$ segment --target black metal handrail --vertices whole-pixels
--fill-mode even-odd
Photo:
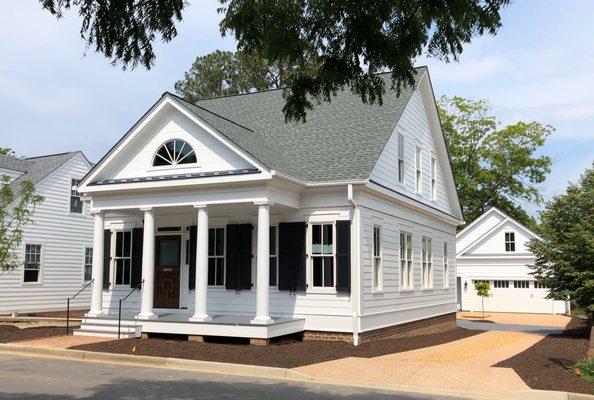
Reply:
[[[90,281],[73,296],[68,298],[67,301],[67,306],[66,327],[66,336],[70,335],[69,334],[69,330],[70,310],[70,300],[74,299],[75,298],[88,287],[94,282],[94,279],[90,279],[92,280]]]
[[[144,283],[144,278],[137,287],[132,288],[132,289],[124,298],[119,300],[118,321],[118,339],[120,339],[121,324],[121,320],[122,302],[126,300],[131,294],[138,290],[141,290],[141,288]]]

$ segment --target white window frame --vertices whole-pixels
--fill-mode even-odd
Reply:
[[[398,153],[397,160],[397,175],[398,181],[401,185],[405,185],[405,138],[402,133],[398,133],[398,144],[397,155]]]
[[[307,271],[307,292],[312,293],[336,293],[336,225],[335,221],[316,221],[314,222],[309,222],[307,232],[307,252],[308,256]],[[314,286],[314,273],[313,269],[314,265],[314,258],[320,258],[322,257],[332,257],[333,261],[333,285],[325,287],[323,286]],[[313,227],[316,225],[331,225],[332,229],[332,253],[313,253]],[[322,244],[323,242],[323,227],[322,229]]]
[[[207,273],[208,276],[209,269],[210,259],[223,259],[223,265],[222,263],[223,273],[223,280],[221,284],[216,284],[216,271],[215,274],[215,285],[209,284],[208,285],[209,288],[225,288],[226,276],[226,236],[227,234],[226,230],[226,226],[213,226],[209,228],[209,238],[211,230],[222,229],[223,231],[223,255],[212,255],[208,254]],[[213,248],[216,249],[216,242]],[[215,272],[216,270],[216,260],[215,262]],[[207,275],[207,284],[209,279]],[[216,237],[216,231],[215,233],[215,239]],[[209,245],[210,248],[210,242]]]
[[[383,247],[382,243],[383,237],[381,227],[380,225],[374,225],[372,231],[372,281],[373,292],[383,292],[383,268],[382,255]]]
[[[154,150],[152,158],[150,160],[150,165],[148,169],[150,171],[159,170],[163,170],[182,169],[190,167],[194,168],[200,166],[198,158],[198,154],[195,149],[187,140],[176,137],[165,140],[160,143],[158,147]],[[171,141],[181,141],[191,148],[196,158],[196,162],[192,163],[183,163],[181,164],[177,163],[168,165],[164,165],[156,166],[154,164],[157,157],[163,158],[157,154],[161,148]],[[178,162],[182,160],[177,160]]]
[[[509,287],[509,281],[505,280],[494,280],[493,283],[493,288],[496,289],[508,289]]]
[[[433,201],[437,201],[437,182],[436,178],[437,168],[437,161],[436,159],[433,155],[430,160],[430,188],[431,200]]]
[[[449,255],[448,242],[444,240],[443,253],[443,273],[444,275],[443,280],[443,284],[444,288],[449,288]]]
[[[433,288],[433,260],[432,239],[428,237],[422,236],[422,277],[423,289],[429,289]]]
[[[416,193],[421,194],[423,191],[423,158],[422,149],[420,146],[416,146],[415,157],[415,187]]]
[[[511,231],[504,232],[504,234],[505,252],[514,252],[516,251],[516,247],[515,232]],[[509,234],[511,236],[511,240],[507,238]]]
[[[39,242],[29,242],[23,244],[23,258],[22,271],[21,284],[28,286],[39,286],[43,284],[44,248],[44,244]],[[27,246],[39,246],[39,263],[38,270],[37,281],[25,282],[25,270],[33,268],[27,268]]]
[[[269,287],[272,288],[278,288],[279,261],[278,255],[279,253],[279,232],[278,225],[270,225],[269,228],[270,229],[274,228],[275,251],[273,255],[271,248],[270,250],[269,248],[269,259],[275,258],[276,264],[275,262],[276,267],[276,283],[272,285],[270,283],[270,275],[269,278]]]
[[[120,229],[112,231],[112,255],[113,269],[112,286],[115,288],[125,288],[130,287],[131,283],[132,261],[132,256],[133,240],[132,229]],[[123,256],[117,257],[117,238],[120,232],[130,232],[130,250],[129,257],[125,257]],[[118,266],[117,260],[121,259],[125,260],[128,259],[130,264],[129,273],[129,284],[121,283],[117,284]]]
[[[88,245],[83,247],[83,264],[82,279],[82,283],[87,283],[91,281],[92,279],[92,261],[93,257],[92,257],[94,250],[92,245]],[[85,279],[85,274],[86,268],[89,264],[91,272],[90,279]],[[89,249],[91,250],[91,254],[90,263],[88,263],[87,252],[88,248]]]
[[[530,281],[528,280],[514,280],[514,284],[513,285],[514,289],[529,289],[530,287]]]
[[[400,234],[400,291],[413,290],[414,288],[414,266],[413,262],[414,256],[414,252],[412,240],[412,233],[401,231]]]
[[[68,203],[68,210],[69,214],[76,215],[84,215],[84,203],[81,199],[82,197],[78,190],[74,190],[74,186],[79,184],[81,180],[81,178],[75,177],[70,177],[70,181]],[[81,202],[81,210],[80,212],[72,211],[72,198],[74,197],[78,197],[80,202]],[[76,185],[74,182],[72,181],[76,181]]]

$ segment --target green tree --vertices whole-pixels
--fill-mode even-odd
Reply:
[[[541,221],[538,231],[542,239],[534,239],[529,242],[528,247],[536,256],[536,261],[531,267],[534,275],[541,283],[550,288],[549,298],[565,300],[569,297],[575,305],[590,312],[594,318],[594,162],[591,168],[586,170],[577,184],[569,184],[565,193],[554,197],[540,214]]]
[[[477,294],[477,295],[481,297],[482,312],[482,316],[483,320],[485,318],[484,305],[484,298],[490,296],[490,286],[489,282],[483,281],[477,281],[475,284],[475,290]]]
[[[176,82],[175,87],[176,92],[190,102],[194,102],[201,99],[219,96],[244,93],[259,90],[278,88],[283,85],[284,67],[282,63],[270,63],[257,54],[253,53],[222,51],[218,50],[203,56],[197,57],[189,71],[185,73],[184,79]]]
[[[42,196],[35,194],[35,189],[31,180],[23,180],[16,192],[10,183],[9,176],[0,176],[0,271],[10,270],[18,267],[19,263],[16,253],[16,249],[22,244],[22,235],[24,226],[33,222],[32,217],[36,208],[44,199]]]
[[[501,127],[494,116],[490,115],[490,108],[487,100],[473,100],[456,97],[449,98],[444,96],[439,101],[441,121],[450,156],[458,192],[466,221],[471,222],[493,205],[522,223],[534,229],[536,225],[535,220],[520,207],[519,201],[541,204],[543,200],[538,185],[542,183],[550,172],[551,162],[549,157],[536,154],[554,129],[550,126],[534,122],[519,122]]]
[[[238,50],[248,53],[258,52],[263,58],[272,62],[282,61],[291,69],[291,76],[286,78],[285,105],[283,110],[287,120],[304,120],[307,112],[317,103],[330,100],[337,91],[347,86],[365,102],[381,105],[386,88],[376,73],[383,70],[392,70],[392,86],[398,89],[414,81],[414,61],[420,56],[425,55],[446,61],[457,60],[464,47],[476,37],[488,34],[495,35],[501,25],[501,9],[509,4],[511,0],[448,0],[416,2],[408,0],[364,0],[343,2],[290,0],[267,1],[261,0],[222,0],[219,10],[224,16],[220,25],[221,33],[233,35],[237,42]],[[176,24],[182,20],[182,12],[189,3],[183,0],[124,0],[114,1],[92,0],[40,0],[42,7],[58,18],[71,8],[77,8],[82,19],[81,36],[88,46],[124,67],[134,67],[139,64],[149,68],[155,63],[153,42],[158,39],[167,43],[177,35]],[[311,66],[312,55],[319,61]]]
[[[14,151],[10,148],[4,148],[0,147],[0,155],[5,156],[15,156],[15,155]]]

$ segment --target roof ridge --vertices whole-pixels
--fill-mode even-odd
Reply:
[[[68,152],[55,153],[51,154],[28,157],[24,158],[24,160],[29,160],[43,158],[57,156],[69,154],[79,152],[77,151],[66,151]]]

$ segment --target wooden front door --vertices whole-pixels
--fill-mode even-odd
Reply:
[[[180,236],[156,236],[156,243],[155,286],[154,308],[179,308],[180,290]]]

